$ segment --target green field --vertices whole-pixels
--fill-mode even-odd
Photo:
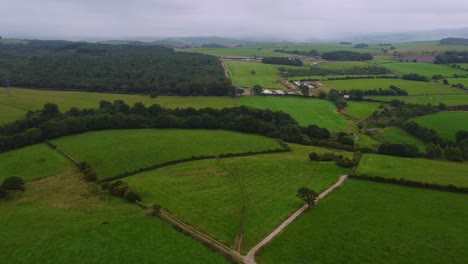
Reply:
[[[282,44],[277,44],[269,47],[264,45],[258,45],[254,47],[261,47],[265,50],[284,49],[288,51],[294,51],[296,50],[301,51],[305,51],[316,50],[320,53],[330,52],[335,51],[350,51],[362,53],[370,53],[375,55],[382,54],[381,47],[376,45],[371,44],[368,48],[361,49],[359,48],[355,48],[354,45],[344,45],[332,43],[308,43],[290,44],[286,44],[280,43]]]
[[[448,87],[443,85],[430,82],[423,82],[411,81],[399,79],[357,79],[353,80],[347,80],[327,81],[323,81],[323,84],[331,88],[338,90],[349,90],[353,89],[366,90],[380,89],[378,88],[387,89],[390,85],[394,85],[398,87],[407,91],[409,95],[439,94],[463,94],[463,92],[459,89]]]
[[[345,185],[333,193],[316,207],[302,215],[264,249],[256,259],[258,263],[386,263],[390,264],[405,263],[437,264],[442,263],[464,264],[468,258],[468,227],[466,223],[468,216],[468,195],[433,191],[357,180],[348,180]]]
[[[395,126],[391,126],[384,129],[375,131],[372,135],[374,139],[382,143],[405,144],[409,144],[417,146],[420,152],[425,152],[425,143],[421,140],[409,134],[401,128]]]
[[[257,62],[233,61],[224,61],[225,64],[230,74],[230,78],[232,79],[232,84],[247,88],[251,88],[256,85],[260,85],[264,88],[269,88],[282,89],[285,87],[278,81],[282,78],[279,76],[279,72],[276,66],[271,64],[265,64]],[[254,74],[250,73],[253,71],[257,72]]]
[[[195,52],[200,53],[217,56],[234,56],[255,57],[273,57],[292,56],[289,54],[279,53],[268,50],[258,50],[258,48],[251,48],[248,47],[244,48],[199,48],[185,49],[179,50],[185,52]]]
[[[463,105],[468,105],[468,94],[464,94],[456,95],[432,95],[410,96],[369,96],[365,98],[367,98],[382,101],[389,101],[397,99],[398,100],[404,101],[408,103],[417,104],[429,104],[438,105],[442,102],[448,106]]]
[[[34,145],[15,150],[7,151],[9,152],[0,153],[0,182],[7,177],[16,176],[20,176],[26,181],[45,177],[57,174],[67,169],[72,163],[66,159],[63,155],[44,144],[37,144]]]
[[[316,67],[320,68],[332,70],[341,70],[346,69],[353,68],[357,67],[358,68],[372,67],[373,65],[367,62],[353,61],[339,61],[337,62],[323,62],[318,66]]]
[[[319,192],[325,189],[336,181],[340,175],[347,173],[347,169],[340,168],[332,162],[310,162],[307,155],[311,152],[331,152],[325,149],[295,145],[291,145],[293,151],[288,153],[270,154],[225,159],[197,161],[163,168],[131,176],[124,179],[133,189],[142,194],[145,203],[150,204],[157,203],[168,209],[180,218],[209,234],[229,246],[233,246],[238,232],[245,228],[242,243],[242,250],[246,251],[270,232],[303,203],[296,196],[296,191],[301,187],[306,186]],[[350,153],[340,152],[348,157]]]
[[[152,129],[139,129],[135,130],[112,130],[92,132],[60,138],[52,141],[78,160],[90,163],[95,170],[99,178],[111,177],[126,171],[130,171],[170,161],[204,155],[214,155],[230,153],[242,153],[252,151],[260,151],[281,148],[278,142],[274,139],[252,134],[244,134],[235,132],[218,130],[188,130],[166,129],[162,130]]]
[[[154,263],[185,263],[189,258],[191,263],[228,263],[225,259],[207,248],[197,241],[176,231],[169,225],[157,218],[145,215],[140,208],[121,199],[105,195],[101,198],[93,192],[93,186],[85,183],[77,170],[73,169],[67,173],[27,183],[25,187],[26,191],[13,199],[0,201],[0,233],[2,237],[0,244],[0,262],[5,263]]]
[[[454,85],[452,84],[456,85],[460,83],[464,85],[465,88],[468,88],[468,78],[447,78],[447,79],[449,83],[449,85]],[[468,71],[466,74],[468,75]]]
[[[464,75],[468,73],[462,70],[456,69],[443,65],[427,63],[421,63],[405,62],[399,63],[394,63],[387,63],[381,65],[387,68],[401,73],[406,74],[416,73],[430,78],[434,75],[442,75],[445,77],[451,77],[455,74]]]
[[[269,109],[275,111],[282,111],[288,113],[302,125],[306,126],[311,124],[315,124],[321,127],[336,131],[344,131],[346,127],[350,122],[337,112],[333,103],[324,100],[300,98],[294,97],[278,97],[256,96],[246,96],[240,98],[240,104],[248,106],[263,109]]]
[[[467,173],[468,168],[468,164],[424,159],[407,158],[370,154],[365,154],[362,158],[356,171],[357,174],[363,174],[373,176],[379,176],[389,178],[402,178],[414,181],[432,183],[444,185],[452,184],[458,187],[468,187],[468,177]]]
[[[455,141],[455,137],[457,132],[461,130],[468,131],[468,112],[441,112],[433,114],[419,117],[410,120],[417,122],[422,126],[434,129],[444,138],[450,140]]]
[[[148,106],[154,104],[159,104],[167,108],[186,107],[202,108],[207,107],[217,108],[230,107],[234,107],[234,100],[229,97],[221,97],[189,96],[185,97],[179,96],[162,96],[152,99],[148,96],[142,95],[130,95],[102,93],[79,92],[65,91],[56,91],[25,89],[12,88],[9,92],[6,88],[0,88],[0,111],[3,113],[0,116],[0,123],[11,122],[24,117],[28,110],[41,110],[46,103],[54,103],[58,104],[61,111],[66,111],[72,107],[85,108],[99,108],[99,101],[106,100],[112,102],[115,100],[124,100],[127,104],[132,105],[137,102],[141,102]]]
[[[347,102],[348,106],[346,109],[346,113],[356,118],[363,118],[368,116],[378,109],[381,104],[380,103],[364,102],[355,102],[349,101]]]

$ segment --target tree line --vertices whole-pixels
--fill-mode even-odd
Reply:
[[[294,50],[290,51],[283,49],[274,49],[273,52],[284,53],[298,55],[302,55],[314,57],[319,57],[320,55],[320,54],[317,50],[313,49],[308,51],[304,51]]]
[[[372,60],[373,56],[369,53],[363,53],[348,51],[331,51],[333,52],[329,52],[323,53],[321,57],[326,60],[339,61],[365,61]]]
[[[353,67],[342,69],[326,69],[318,67],[311,67],[308,69],[289,69],[285,75],[290,77],[295,76],[306,76],[315,75],[319,76],[336,75],[375,75],[390,74],[391,72],[387,69],[379,67],[373,66],[367,67]],[[372,78],[375,76],[369,76]],[[347,78],[350,79],[352,78]]]
[[[468,63],[468,51],[447,51],[441,55],[437,55],[434,63],[438,64],[457,63]]]
[[[297,58],[278,57],[265,57],[262,59],[262,63],[267,64],[275,64],[284,65],[299,66],[303,66],[303,61]]]
[[[34,40],[25,45],[11,44],[2,44],[0,50],[0,69],[6,70],[12,85],[35,88],[84,90],[102,92],[167,94],[188,95],[226,95],[232,93],[232,84],[224,75],[223,69],[218,59],[213,56],[195,53],[176,52],[172,49],[160,46],[126,45],[113,45],[59,41],[38,41]]]

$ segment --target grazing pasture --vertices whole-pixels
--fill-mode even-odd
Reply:
[[[237,233],[243,233],[242,245],[241,249],[246,252],[277,226],[288,216],[302,205],[301,200],[296,197],[296,193],[299,188],[305,186],[321,192],[336,181],[341,174],[346,174],[349,170],[337,166],[332,162],[313,162],[308,160],[308,153],[313,152],[323,153],[332,151],[315,147],[308,147],[291,144],[292,152],[251,156],[225,159],[196,161],[163,168],[131,176],[124,179],[130,187],[140,193],[147,204],[157,203],[168,209],[183,220],[214,237],[226,245],[234,246]],[[348,152],[336,152],[341,155],[350,156]]]
[[[429,82],[423,82],[411,81],[399,79],[363,79],[347,80],[325,81],[321,82],[328,87],[338,90],[348,90],[355,89],[367,91],[381,88],[386,90],[391,84],[407,91],[409,95],[416,95],[439,94],[463,94],[463,92],[459,89],[448,87],[440,84]]]
[[[357,174],[363,174],[373,176],[379,176],[389,178],[405,179],[413,181],[447,185],[451,184],[460,187],[468,187],[468,176],[467,172],[468,168],[468,164],[444,161],[433,160],[414,158],[406,158],[372,154],[365,154],[362,158],[356,171]]]
[[[356,118],[362,118],[366,117],[370,115],[378,109],[381,104],[380,103],[366,102],[359,102],[349,101],[347,102],[348,106],[346,109],[346,113]]]
[[[372,133],[372,137],[380,142],[384,143],[399,144],[409,144],[417,146],[420,152],[425,152],[425,143],[421,140],[411,135],[404,130],[398,127],[394,126],[390,126],[385,128],[381,130],[378,130]]]
[[[337,112],[334,104],[329,101],[323,100],[294,97],[279,97],[257,96],[246,96],[240,98],[240,103],[247,106],[263,109],[269,109],[275,111],[282,111],[288,113],[302,125],[305,126],[313,124],[335,131],[344,131],[346,127],[350,122]]]
[[[106,100],[112,102],[116,100],[123,100],[126,104],[132,105],[137,102],[141,102],[148,106],[154,104],[159,104],[164,107],[171,108],[179,107],[184,108],[188,107],[199,108],[210,107],[215,108],[234,107],[234,100],[229,97],[201,96],[159,96],[153,99],[148,96],[140,95],[121,94],[99,93],[68,91],[55,91],[27,89],[11,88],[11,90],[4,88],[0,88],[0,110],[2,113],[0,116],[0,124],[14,121],[23,118],[29,109],[33,111],[42,109],[45,103],[56,103],[59,107],[61,111],[66,111],[72,107],[76,107],[80,109],[89,108],[95,108],[99,107],[99,101]]]
[[[468,195],[434,191],[356,180],[348,180],[345,184],[313,208],[302,215],[275,239],[265,247],[256,259],[258,263],[386,263],[390,264],[403,263],[423,263],[427,264],[448,263],[464,264],[468,258],[468,227],[466,223],[468,216]]]
[[[225,259],[191,238],[180,233],[158,218],[145,215],[140,208],[123,200],[100,193],[98,188],[92,184],[85,183],[77,169],[72,169],[58,175],[26,183],[26,192],[17,195],[12,199],[0,201],[0,232],[2,236],[0,243],[0,258],[2,263],[150,263],[154,262],[169,263],[185,263],[189,258],[191,263],[228,263]]]
[[[461,84],[466,88],[468,88],[468,78],[447,78],[447,79],[449,83],[449,85],[454,85]],[[468,71],[467,74],[468,76]]]
[[[22,178],[26,181],[32,180],[54,175],[63,171],[72,166],[71,162],[58,152],[50,148],[45,144],[35,144],[37,145],[28,146],[23,148],[0,153],[0,182],[7,177],[18,176]]]
[[[265,64],[257,62],[233,61],[224,61],[225,64],[230,74],[230,77],[234,85],[238,85],[242,87],[251,88],[256,85],[260,85],[264,88],[268,88],[283,89],[284,87],[279,81],[281,78],[278,71],[277,66],[270,64]],[[255,74],[251,72],[254,70]]]
[[[252,134],[244,134],[235,132],[218,130],[188,130],[166,129],[162,130],[152,129],[138,129],[136,130],[112,130],[92,132],[82,134],[63,137],[52,141],[58,146],[80,161],[86,161],[95,169],[99,178],[111,177],[126,171],[131,171],[170,161],[189,158],[193,156],[226,154],[227,153],[239,153],[261,151],[282,148],[275,139]]]
[[[464,75],[468,73],[464,71],[457,69],[452,68],[444,65],[427,63],[400,62],[396,63],[388,63],[381,65],[391,70],[399,72],[405,74],[409,74],[414,73],[425,76],[430,78],[435,75],[441,75],[445,77],[451,77],[455,74]]]
[[[355,61],[340,61],[336,62],[324,62],[317,66],[315,67],[326,69],[335,70],[339,70],[353,68],[358,67],[356,68],[372,67],[373,65],[367,62]]]
[[[468,94],[464,93],[465,94],[453,95],[431,95],[409,96],[369,96],[365,98],[367,98],[382,101],[389,101],[397,99],[398,100],[404,101],[408,103],[419,104],[429,104],[438,105],[442,102],[448,106],[463,105],[468,105]]]
[[[440,112],[433,114],[419,117],[412,119],[412,120],[425,127],[431,128],[435,130],[444,138],[450,140],[455,141],[455,137],[457,132],[461,130],[468,131],[468,112]]]

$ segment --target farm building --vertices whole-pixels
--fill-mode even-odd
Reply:
[[[275,94],[280,95],[284,95],[285,94],[284,91],[280,90],[275,90],[275,92],[274,90]]]
[[[268,90],[264,90],[263,89],[262,94],[267,95],[271,95],[274,93],[272,91]]]

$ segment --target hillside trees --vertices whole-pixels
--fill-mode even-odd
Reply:
[[[363,61],[372,60],[373,58],[372,54],[366,53],[361,53],[349,51],[334,51],[332,52],[327,52],[322,54],[322,58],[326,60],[339,61]]]
[[[262,59],[262,63],[267,64],[275,64],[284,65],[299,66],[303,66],[303,64],[302,60],[296,58],[278,57],[265,57]]]

